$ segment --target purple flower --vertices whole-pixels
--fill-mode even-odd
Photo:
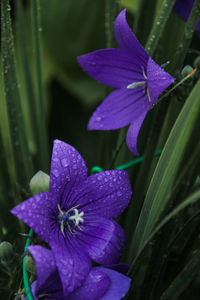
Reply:
[[[37,270],[37,281],[32,284],[32,290],[35,299],[54,300],[65,300],[95,300],[99,299],[106,300],[114,299],[117,300],[122,298],[126,294],[129,289],[131,280],[127,277],[113,270],[101,267],[96,267],[91,269],[82,286],[78,288],[71,293],[68,293],[64,295],[62,286],[52,251],[49,250],[40,246],[29,246],[28,249],[33,257],[35,261]]]
[[[185,21],[187,21],[191,12],[193,5],[195,1],[196,0],[177,0],[175,4],[173,9],[174,9],[177,14]],[[196,30],[198,32],[199,38],[200,36],[200,19],[197,25]]]
[[[78,57],[78,62],[87,73],[94,78],[102,83],[117,89],[109,95],[97,109],[92,116],[88,125],[88,130],[108,130],[117,129],[131,124],[127,134],[127,144],[129,148],[134,154],[138,155],[137,148],[137,139],[140,128],[147,113],[154,104],[159,96],[175,79],[171,76],[155,63],[143,48],[132,32],[127,23],[126,18],[126,10],[123,10],[118,16],[115,22],[115,36],[121,49],[105,49],[97,51]]]
[[[11,212],[23,221],[35,231],[45,242],[49,243],[54,255],[65,293],[71,292],[82,284],[91,268],[91,259],[100,264],[112,264],[117,262],[120,256],[125,240],[125,234],[121,227],[112,219],[122,212],[129,203],[131,195],[131,189],[127,172],[115,170],[106,171],[87,177],[87,169],[84,161],[79,153],[72,146],[55,139],[54,144],[51,164],[50,181],[50,187],[49,192],[43,192],[36,195],[15,207]]]

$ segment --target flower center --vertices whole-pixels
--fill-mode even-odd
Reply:
[[[147,81],[148,79],[143,66],[141,66],[142,69],[142,73],[145,80],[144,81],[134,82],[132,83],[127,86],[128,89],[134,89],[140,87],[144,87],[144,93],[148,95],[147,96],[150,103],[151,101],[151,99],[148,87],[147,86]]]
[[[71,208],[67,211],[62,211],[60,206],[58,203],[57,207],[59,212],[57,216],[57,221],[60,226],[60,229],[64,237],[65,237],[65,229],[67,228],[70,233],[73,234],[74,234],[73,230],[75,226],[76,227],[80,230],[82,230],[80,226],[79,227],[79,223],[83,223],[84,221],[83,217],[84,213],[83,211],[79,213],[78,208],[77,210],[78,205]]]

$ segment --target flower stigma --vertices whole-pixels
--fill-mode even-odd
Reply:
[[[76,227],[80,230],[82,230],[80,226],[79,227],[79,223],[83,223],[84,221],[83,217],[84,213],[83,211],[79,213],[78,209],[76,208],[80,205],[75,206],[71,208],[67,211],[62,211],[62,210],[59,204],[57,204],[58,209],[59,213],[57,217],[58,224],[60,225],[60,229],[64,237],[66,237],[65,234],[65,227],[67,227],[68,231],[72,234],[74,234],[73,229],[72,227]],[[71,213],[74,213],[72,216]]]

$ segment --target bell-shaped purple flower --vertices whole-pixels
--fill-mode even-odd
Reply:
[[[54,258],[52,251],[49,250],[40,246],[29,246],[28,249],[35,261],[37,272],[37,279],[32,285],[32,292],[34,295],[35,300],[43,299],[48,300],[99,300],[97,299],[108,300],[112,299],[119,300],[123,298],[129,289],[130,285],[131,279],[126,276],[115,271],[107,268],[99,267],[92,268],[89,273],[82,285],[82,286],[76,289],[71,293],[70,292],[64,295],[63,288]]]
[[[185,21],[187,21],[191,12],[192,8],[194,4],[195,0],[177,0],[175,3],[174,8],[173,8],[176,13]],[[197,25],[196,30],[198,33],[199,38],[200,36],[200,19]]]
[[[87,73],[95,79],[102,83],[117,89],[110,94],[96,110],[89,121],[88,130],[108,130],[117,129],[131,124],[127,134],[127,144],[129,148],[134,154],[138,155],[137,146],[137,140],[139,131],[148,111],[155,103],[158,97],[175,79],[171,76],[155,63],[141,45],[132,32],[127,23],[126,18],[126,10],[123,10],[118,16],[115,22],[115,36],[121,49],[106,49],[100,50],[78,57],[78,62]]]
[[[112,219],[121,213],[129,203],[131,196],[131,189],[127,172],[116,170],[106,171],[87,177],[87,170],[85,162],[77,151],[72,146],[55,139],[53,150],[51,165],[49,192],[43,192],[34,196],[12,209],[12,213],[22,220],[29,226],[46,242],[49,244],[54,254],[57,266],[64,289],[65,293],[71,292],[82,284],[91,268],[91,259],[100,264],[112,264],[117,262],[120,256],[125,240],[125,234],[121,227]]]

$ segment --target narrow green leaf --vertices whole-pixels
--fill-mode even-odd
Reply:
[[[148,244],[159,231],[160,230],[173,218],[184,209],[188,206],[195,203],[196,201],[200,200],[200,192],[199,190],[191,195],[179,205],[170,213],[160,222],[148,237],[144,242],[142,248],[138,251],[137,255],[134,260],[133,263],[135,262],[142,252],[147,244]],[[131,273],[131,270],[130,271]]]
[[[191,13],[187,22],[185,26],[185,28],[183,36],[178,48],[174,60],[175,58],[175,66],[180,69],[182,68],[184,61],[190,45],[193,35],[200,17],[200,0],[196,0],[193,6]]]
[[[1,0],[1,29],[2,63],[3,73],[4,89],[7,106],[12,147],[17,178],[19,185],[24,188],[28,186],[28,182],[31,177],[33,173],[32,163],[28,149],[27,141],[24,126],[24,122],[22,114],[19,91],[19,86],[17,81],[15,64],[13,43],[13,39],[11,26],[10,13],[10,6],[8,0]]]
[[[40,24],[40,17],[39,13],[40,9],[38,0],[31,0],[32,23],[33,31],[33,39],[35,59],[36,72],[37,92],[38,105],[37,106],[37,117],[38,127],[40,130],[40,132],[38,132],[39,138],[39,154],[41,157],[41,161],[42,165],[41,166],[42,170],[47,171],[49,163],[48,152],[47,126],[46,121],[46,117],[44,101],[44,96],[42,82],[42,68],[41,61],[40,38],[40,33],[41,29]]]
[[[27,40],[27,33],[26,31],[28,26],[28,33],[30,30],[30,26],[27,25],[25,11],[22,4],[22,0],[16,1],[16,28],[19,56],[19,62],[17,65],[18,69],[18,73],[20,73],[22,82],[21,87],[23,89],[24,93],[21,92],[22,102],[22,107],[24,114],[25,122],[29,141],[31,141],[32,147],[35,151],[35,147],[39,148],[39,133],[40,131],[38,119],[35,93],[33,83],[33,78],[32,57],[30,51],[28,51],[28,44],[29,40]],[[41,161],[41,156],[37,154],[37,159]],[[42,163],[40,162],[39,166],[41,169]]]
[[[145,48],[149,54],[149,55],[153,56],[153,54],[158,44],[160,38],[165,27],[167,21],[170,15],[170,14],[175,2],[175,0],[164,0],[156,17],[151,31],[147,42]]]
[[[149,187],[147,193],[141,213],[131,245],[130,257],[134,259],[144,246],[145,240],[147,240],[170,200],[172,188],[176,178],[176,176],[184,154],[189,144],[190,137],[200,112],[200,81],[198,81],[183,107],[172,129],[162,153]]]
[[[136,32],[137,36],[139,39],[142,45],[144,45],[145,44],[151,29],[155,13],[157,4],[157,0],[150,0],[148,1],[144,0],[140,0],[139,3],[139,7],[138,11],[136,15],[136,20],[135,25],[133,29],[134,32]]]

